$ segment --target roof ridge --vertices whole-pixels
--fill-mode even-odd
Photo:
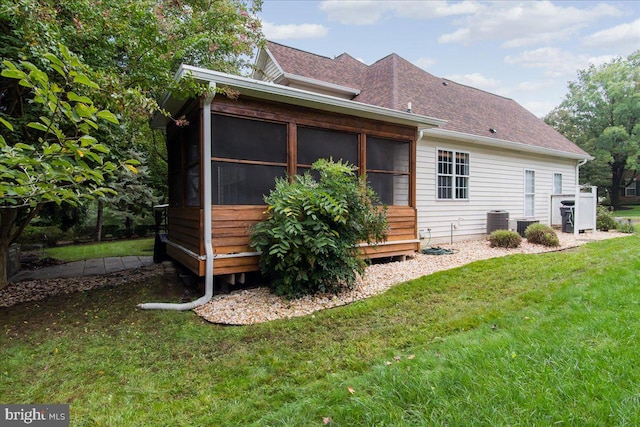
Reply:
[[[297,48],[289,46],[279,43],[268,40],[267,41],[266,40],[268,49],[268,44],[275,44],[282,47],[290,50],[294,50],[305,54],[314,56],[325,59],[331,60],[335,59],[330,57],[307,51]]]

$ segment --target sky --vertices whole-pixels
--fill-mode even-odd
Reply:
[[[369,65],[393,52],[434,75],[513,99],[540,118],[559,105],[568,92],[568,83],[578,79],[578,71],[606,63],[617,57],[626,57],[640,48],[640,0],[614,1],[519,1],[353,0],[264,0],[260,16],[265,37],[269,40],[312,53],[332,57],[345,53]]]

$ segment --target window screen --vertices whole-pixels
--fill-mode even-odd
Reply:
[[[187,169],[186,174],[186,178],[185,183],[186,187],[185,192],[185,205],[191,207],[195,207],[200,206],[200,164],[196,163],[195,165]]]
[[[275,123],[213,114],[212,119],[212,157],[221,158],[286,163],[287,155],[286,151],[287,125],[280,123]]]
[[[179,136],[177,132],[173,132],[168,135],[167,151],[168,153],[168,169],[169,191],[169,202],[171,207],[183,207],[183,202],[182,198],[183,194],[182,158],[182,148],[180,142]]]
[[[366,146],[367,154],[367,170],[383,170],[409,173],[409,156],[410,144],[407,142],[372,137],[368,137]]]
[[[345,161],[353,165],[358,165],[358,138],[356,134],[314,128],[298,127],[297,132],[298,145],[297,160],[298,165],[310,165],[317,160],[322,158],[326,159],[341,160]]]
[[[212,186],[212,200],[214,204],[225,205],[264,205],[264,198],[275,185],[275,178],[286,176],[287,148],[287,124],[277,123],[213,114],[212,119]]]
[[[409,175],[397,175],[385,173],[367,173],[367,180],[370,187],[378,194],[381,203],[385,205],[406,206],[409,204]]]
[[[214,204],[223,205],[260,205],[264,204],[264,196],[269,194],[270,190],[274,188],[276,177],[286,177],[286,167],[280,166],[261,165],[221,162],[212,162],[212,176],[213,190],[212,199]]]
[[[401,141],[372,137],[367,137],[366,144],[366,159],[367,179],[370,185],[378,195],[383,204],[405,206],[409,206],[409,183],[410,143],[406,141]]]

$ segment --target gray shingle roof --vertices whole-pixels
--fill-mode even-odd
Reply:
[[[344,53],[332,59],[268,41],[267,48],[284,72],[326,82],[356,88],[362,91],[352,100],[368,104],[405,111],[409,103],[416,114],[440,118],[449,121],[442,129],[479,136],[521,143],[537,147],[588,156],[583,150],[513,100],[434,76],[395,54],[389,55],[369,66]]]

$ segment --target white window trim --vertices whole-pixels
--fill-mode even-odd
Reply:
[[[536,171],[532,169],[525,169],[524,174],[524,184],[523,188],[524,198],[523,212],[525,217],[529,218],[530,217],[535,217],[536,200]],[[527,193],[527,173],[532,171],[533,175],[533,193]],[[531,212],[527,212],[527,200],[528,196],[533,196],[532,201]]]
[[[637,196],[636,192],[637,184],[635,181],[633,183],[626,187],[625,188],[625,197],[635,197]],[[634,192],[632,193],[634,194],[630,194],[630,191]]]
[[[552,186],[553,186],[552,190],[552,194],[557,195],[563,194],[563,173],[559,172],[554,172],[553,175],[553,179]],[[558,190],[556,187],[556,176],[560,176],[560,187]]]
[[[469,201],[470,199],[471,153],[468,151],[458,150],[450,148],[436,147],[435,152],[435,197],[436,201]],[[443,175],[444,176],[452,176],[452,198],[439,198],[439,181],[438,177],[441,176],[439,173],[439,151],[447,151],[453,153],[453,170],[451,175]],[[456,175],[456,165],[455,161],[457,153],[466,154],[468,158],[468,163],[469,175]],[[467,177],[467,198],[456,198],[456,177]]]

